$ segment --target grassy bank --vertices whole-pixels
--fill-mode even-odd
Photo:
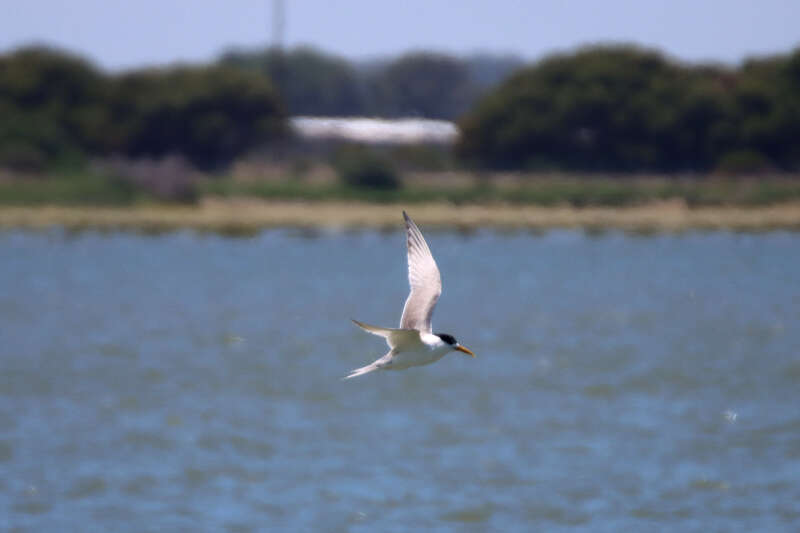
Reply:
[[[757,230],[780,228],[800,229],[800,179],[784,177],[765,179],[673,179],[665,177],[590,177],[531,175],[505,175],[477,176],[463,172],[405,176],[403,187],[395,190],[378,190],[344,186],[334,179],[320,180],[205,178],[196,181],[191,203],[167,203],[128,182],[97,175],[77,175],[54,178],[0,180],[0,227],[49,227],[117,229],[156,231],[183,228],[234,233],[251,233],[267,227],[396,227],[400,209],[410,209],[418,220],[429,225],[468,228],[483,226],[502,228],[614,228],[639,231],[679,231],[691,228]]]
[[[0,206],[34,206],[51,205],[74,206],[117,206],[132,205],[147,198],[147,194],[128,183],[97,174],[60,175],[51,177],[0,180]]]
[[[251,234],[270,227],[335,228],[400,228],[402,209],[408,209],[418,222],[427,226],[467,229],[482,227],[509,229],[581,228],[592,230],[611,228],[637,232],[682,231],[692,229],[728,229],[748,231],[762,231],[774,229],[800,229],[800,202],[760,207],[706,207],[690,208],[680,201],[663,202],[625,208],[560,206],[554,207],[511,205],[455,205],[450,203],[384,204],[330,201],[322,203],[267,201],[251,199],[207,199],[195,206],[142,205],[130,207],[73,207],[61,206],[0,208],[0,228],[44,228],[56,226],[77,230],[90,228],[104,230],[163,231],[180,228],[236,234]]]
[[[318,181],[297,179],[247,179],[206,177],[194,180],[192,193],[184,196],[193,201],[211,197],[222,198],[250,198],[270,201],[337,202],[391,204],[450,203],[456,205],[485,205],[601,207],[629,207],[669,201],[680,201],[691,207],[730,206],[751,207],[800,202],[800,177],[751,178],[747,179],[638,177],[502,174],[483,176],[462,172],[443,172],[406,176],[401,187],[389,190],[351,187],[330,178]],[[121,180],[98,174],[87,173],[52,177],[17,179],[0,179],[0,206],[30,206],[49,205],[72,206],[131,206],[156,202],[159,196],[130,180]]]
[[[269,182],[241,182],[233,180],[217,180],[205,182],[201,190],[203,195],[230,198],[256,198],[266,200],[287,200],[313,202],[328,201],[340,201],[388,204],[393,203],[411,204],[441,202],[463,205],[571,206],[627,207],[678,200],[691,207],[712,206],[764,206],[800,201],[800,179],[775,178],[771,179],[742,179],[736,180],[716,179],[618,178],[534,177],[515,176],[496,179],[482,179],[461,175],[449,177],[433,177],[428,180],[416,180],[396,190],[380,190],[349,187],[335,183],[310,184],[299,181]]]

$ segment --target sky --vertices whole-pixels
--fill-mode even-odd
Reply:
[[[395,55],[411,50],[428,49],[457,54],[481,52],[514,54],[533,61],[547,54],[600,42],[629,42],[659,49],[676,58],[692,62],[707,61],[734,64],[749,56],[786,52],[800,45],[800,1],[794,0],[544,0],[284,0],[285,22],[283,43],[288,46],[306,44],[352,59],[370,59]],[[272,20],[274,0],[23,0],[3,0],[3,15],[0,19],[0,53],[34,42],[54,45],[82,55],[108,71],[179,62],[202,62],[212,60],[227,48],[262,48],[273,41]]]

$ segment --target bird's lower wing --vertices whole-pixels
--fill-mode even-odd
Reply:
[[[405,329],[387,328],[369,325],[356,320],[352,320],[357,326],[370,333],[385,338],[390,348],[396,348],[415,343],[421,342],[419,331],[412,329]]]

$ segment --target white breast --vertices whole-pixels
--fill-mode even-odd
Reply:
[[[420,333],[420,342],[416,343],[412,346],[408,345],[401,347],[394,352],[390,369],[403,369],[415,366],[420,366],[430,364],[439,360],[452,349],[449,345],[441,341],[441,339],[433,334]]]

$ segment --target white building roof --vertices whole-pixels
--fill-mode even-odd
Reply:
[[[359,117],[309,117],[299,116],[290,118],[291,128],[302,138],[312,140],[342,140],[374,144],[404,144],[433,143],[450,144],[455,141],[459,133],[457,126],[451,122],[439,120],[412,118],[396,119],[386,119]]]

